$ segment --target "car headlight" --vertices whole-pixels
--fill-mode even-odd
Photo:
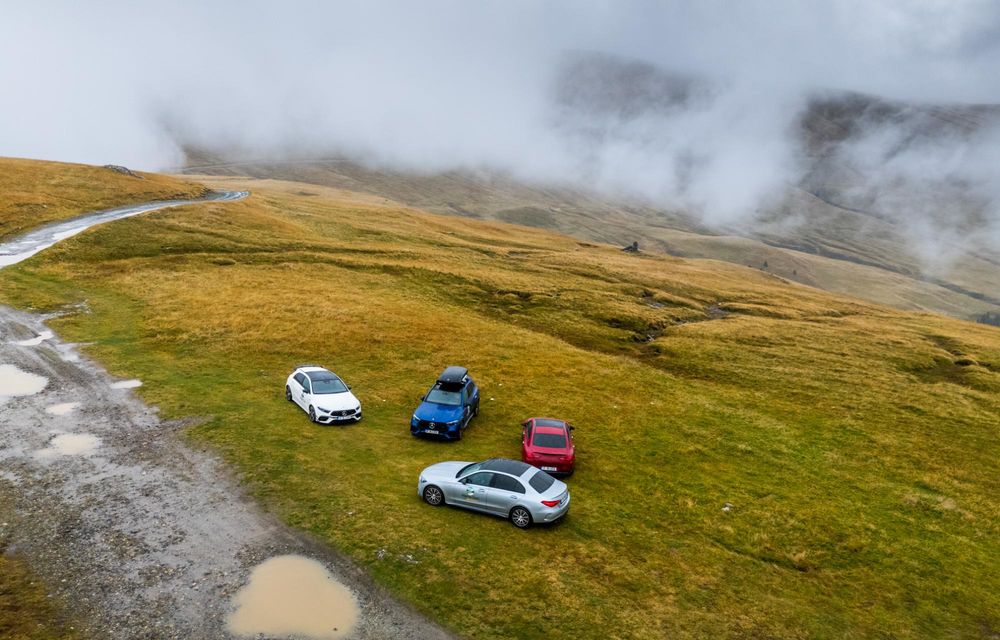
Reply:
[[[331,413],[331,410],[325,408],[319,407],[316,408],[321,412],[326,413]]]
[[[454,426],[459,424],[460,422],[460,420],[454,420],[446,423],[447,426]]]
[[[415,414],[413,414],[411,418],[411,422],[418,422],[419,420],[418,416]]]
[[[419,483],[421,483],[422,484],[427,482],[427,480],[421,475],[419,478]]]

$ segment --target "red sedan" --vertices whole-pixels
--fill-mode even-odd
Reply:
[[[549,418],[530,418],[522,423],[522,461],[550,473],[572,474],[575,464],[575,446],[572,434],[574,427],[565,421]]]

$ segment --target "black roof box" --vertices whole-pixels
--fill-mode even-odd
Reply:
[[[448,383],[461,383],[468,374],[467,368],[458,366],[449,366],[439,376],[438,381]]]

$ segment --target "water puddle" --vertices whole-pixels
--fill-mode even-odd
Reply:
[[[14,342],[15,345],[22,346],[36,346],[40,344],[44,341],[52,338],[54,334],[50,331],[47,330],[42,332],[34,338]]]
[[[42,391],[48,385],[48,379],[39,375],[24,371],[13,365],[3,364],[0,368],[0,400],[12,397],[33,395]]]
[[[78,402],[68,402],[66,403],[62,403],[50,406],[45,409],[46,413],[58,416],[63,416],[67,415],[77,408],[81,404]]]
[[[116,382],[111,384],[110,387],[114,389],[127,389],[136,388],[142,386],[142,382],[137,379],[132,379]]]
[[[98,438],[90,434],[61,434],[54,437],[49,443],[47,448],[36,451],[35,455],[39,458],[47,458],[59,456],[87,455],[96,450],[100,443]]]
[[[248,583],[234,597],[235,611],[228,617],[227,626],[231,633],[243,636],[275,636],[331,640],[345,637],[351,632],[359,617],[358,606],[350,590],[335,580],[320,562],[299,555],[285,555],[272,558],[258,565],[252,572]]]

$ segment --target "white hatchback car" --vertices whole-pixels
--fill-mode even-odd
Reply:
[[[329,424],[352,422],[359,422],[362,418],[361,404],[350,390],[350,386],[335,374],[324,368],[316,365],[299,365],[286,380],[285,396],[288,401],[296,403],[307,413],[313,422]]]

